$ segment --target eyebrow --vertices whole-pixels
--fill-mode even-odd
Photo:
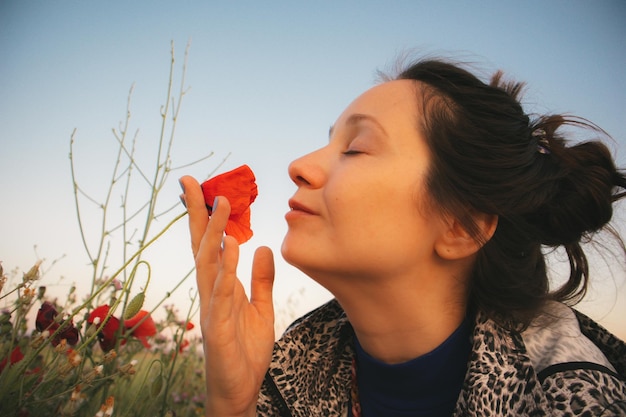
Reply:
[[[350,115],[346,121],[346,126],[353,126],[364,120],[368,121],[375,125],[377,129],[381,131],[385,136],[388,136],[387,132],[377,119],[370,115],[360,113],[356,113]],[[334,125],[331,125],[329,129],[329,139],[332,134],[334,129]]]

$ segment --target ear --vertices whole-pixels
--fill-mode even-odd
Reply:
[[[435,243],[435,251],[439,257],[448,260],[456,260],[466,258],[477,253],[480,249],[494,234],[498,223],[498,216],[496,215],[474,212],[472,215],[479,229],[482,239],[476,239],[472,237],[462,225],[458,219],[454,218],[446,219],[447,226],[443,234],[439,237]]]

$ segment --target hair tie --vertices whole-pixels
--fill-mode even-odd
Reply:
[[[538,129],[533,130],[531,136],[537,140],[537,152],[541,154],[550,154],[549,145],[545,129],[540,128],[536,128]]]

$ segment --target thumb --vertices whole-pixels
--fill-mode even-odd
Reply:
[[[274,319],[274,314],[272,293],[275,271],[273,254],[270,248],[264,246],[258,248],[255,252],[252,267],[251,294],[251,302],[257,309],[262,316],[273,323]]]

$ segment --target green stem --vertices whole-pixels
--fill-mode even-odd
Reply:
[[[183,341],[184,336],[186,331],[186,323],[189,322],[193,308],[198,296],[197,291],[191,301],[191,304],[189,308],[185,322],[185,326],[182,326],[182,330],[180,331],[180,335],[176,341],[174,356],[172,360],[171,366],[169,370],[166,382],[161,410],[161,416],[163,416],[165,412],[171,381],[173,376],[176,363],[180,351],[180,347]]]
[[[110,277],[103,284],[91,297],[71,314],[70,319],[89,304],[93,299],[109,285],[113,282],[113,280],[131,264],[143,251],[149,247],[167,231],[170,227],[187,214],[186,210],[172,220],[155,236],[139,249]],[[94,340],[97,335],[97,332],[88,338],[84,344],[79,347],[80,350],[89,343]],[[113,307],[109,311],[112,314]]]

